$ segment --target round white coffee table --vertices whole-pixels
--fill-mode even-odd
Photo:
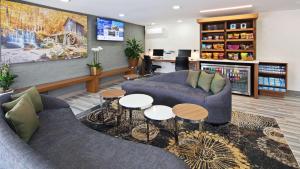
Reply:
[[[150,96],[143,94],[132,94],[122,97],[119,101],[119,103],[122,107],[122,111],[124,108],[129,110],[129,118],[130,126],[132,123],[132,111],[135,110],[143,110],[148,108],[152,106],[153,100],[154,99]]]
[[[144,111],[144,116],[146,120],[147,126],[147,142],[149,142],[149,122],[152,121],[163,121],[171,119],[175,117],[175,115],[172,110],[172,108],[167,106],[161,105],[156,105]]]

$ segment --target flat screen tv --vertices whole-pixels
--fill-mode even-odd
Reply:
[[[116,21],[116,20],[101,18],[97,18],[97,40],[117,41],[124,41],[124,22]]]

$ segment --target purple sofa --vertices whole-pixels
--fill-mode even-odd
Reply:
[[[199,88],[193,88],[186,83],[186,79],[189,71],[178,71],[170,73],[159,75],[153,77],[131,81],[127,81],[121,84],[122,88],[129,94],[139,93],[146,94],[152,96],[154,100],[154,104],[158,105],[166,105],[172,107],[177,104],[184,103],[191,103],[203,106],[207,109],[209,113],[208,118],[205,122],[216,124],[225,124],[231,120],[232,106],[232,99],[231,86],[230,81],[226,78],[226,84],[224,88],[220,93],[214,94],[210,92],[206,92]]]

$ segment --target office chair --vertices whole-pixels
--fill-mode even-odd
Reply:
[[[146,55],[144,57],[144,62],[145,74],[150,74],[154,73],[156,69],[161,68],[161,66],[157,65],[153,65],[152,62],[151,57]]]
[[[176,57],[175,64],[175,70],[177,71],[184,70],[188,70],[189,68],[189,58],[187,57]]]

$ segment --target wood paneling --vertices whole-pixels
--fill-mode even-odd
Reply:
[[[258,14],[256,13],[252,14],[248,14],[240,15],[227,16],[213,17],[208,18],[198,19],[197,20],[198,23],[211,22],[217,22],[231,20],[237,20],[252,19],[256,19],[258,18]]]
[[[59,81],[48,83],[37,85],[36,86],[39,92],[43,93],[46,92],[67,87],[78,84],[82,83],[86,83],[86,89],[88,92],[95,93],[99,91],[99,80],[103,79],[101,78],[109,77],[121,74],[124,74],[130,71],[131,70],[127,67],[121,67],[123,68],[119,68],[107,71],[103,71],[100,75],[96,76],[90,76],[90,75],[73,78]],[[26,88],[18,89],[16,90],[19,91],[23,91],[23,90],[28,88],[27,86]]]

